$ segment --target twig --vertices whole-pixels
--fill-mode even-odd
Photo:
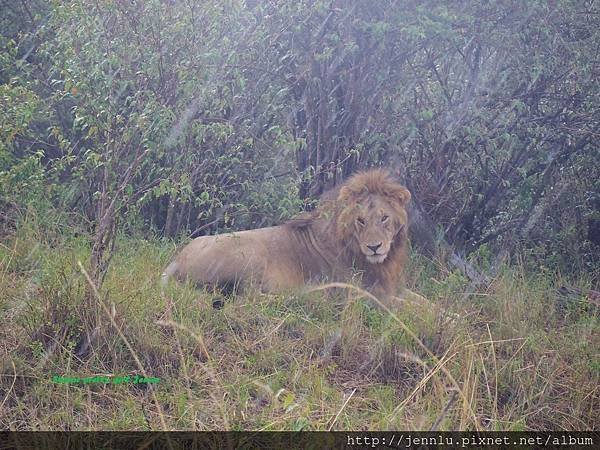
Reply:
[[[455,402],[457,398],[458,393],[455,391],[453,391],[451,396],[438,417],[430,429],[430,431],[437,431],[439,426],[444,418],[446,417],[450,408]]]
[[[328,431],[332,431],[332,429],[342,411],[343,411],[345,407],[356,391],[356,388],[354,388],[350,395],[347,398],[336,415],[333,421],[328,429]]]

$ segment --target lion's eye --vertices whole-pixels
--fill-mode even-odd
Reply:
[[[382,223],[384,223],[390,218],[386,215],[384,215],[381,220]]]
[[[356,219],[358,224],[362,226],[366,224],[365,223],[364,219],[359,217],[359,218]]]

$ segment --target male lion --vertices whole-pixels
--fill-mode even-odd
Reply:
[[[363,286],[374,294],[387,302],[397,291],[406,260],[407,240],[407,213],[405,208],[411,197],[410,192],[395,181],[389,173],[383,170],[370,170],[355,174],[340,186],[324,194],[317,209],[278,226],[196,238],[183,249],[161,275],[164,283],[172,276],[181,281],[188,279],[200,285],[225,286],[242,286],[256,282],[265,292],[277,292],[295,288],[314,282],[327,281],[349,281],[356,272],[361,273]]]

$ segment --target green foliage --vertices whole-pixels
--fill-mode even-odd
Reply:
[[[503,249],[515,254],[524,252],[553,270],[598,270],[599,221],[597,132],[600,92],[595,77],[595,55],[599,34],[594,6],[573,1],[502,3],[456,1],[449,3],[408,1],[403,3],[359,1],[350,4],[319,2],[169,2],[156,0],[137,2],[74,0],[50,3],[28,0],[3,9],[0,61],[0,193],[4,205],[41,207],[43,203],[74,214],[74,222],[96,229],[108,211],[120,225],[168,235],[200,234],[272,224],[295,214],[304,203],[363,166],[385,166],[399,171],[423,209],[454,247],[471,254],[483,245],[493,256]]]
[[[35,93],[13,81],[12,83],[0,85],[0,185],[2,189],[2,197],[14,192],[18,196],[28,189],[35,190],[35,186],[43,180],[44,172],[40,165],[40,161],[43,156],[43,151],[37,150],[32,145],[24,151],[19,148],[17,140],[31,138],[30,127],[32,122],[42,114],[40,100]]]

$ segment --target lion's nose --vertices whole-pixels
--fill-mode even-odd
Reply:
[[[382,246],[382,244],[381,242],[373,245],[367,245],[367,249],[368,248],[375,254],[376,254],[378,249]]]

